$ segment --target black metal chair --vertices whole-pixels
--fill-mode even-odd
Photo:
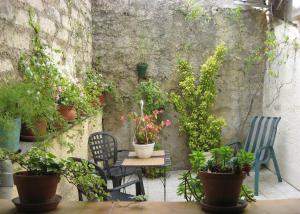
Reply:
[[[121,185],[124,176],[134,175],[134,174],[138,176],[141,186],[136,188],[141,188],[136,190],[141,194],[139,195],[144,195],[145,193],[144,189],[142,176],[142,172],[141,168],[131,167],[126,169],[119,166],[115,166],[115,163],[127,157],[129,150],[118,150],[118,144],[117,139],[108,133],[104,132],[97,132],[90,135],[88,142],[95,164],[102,162],[103,164],[103,169],[107,177],[107,178],[111,179],[113,183],[113,187],[117,187]]]
[[[140,189],[142,184],[140,181],[141,180],[136,179],[119,186],[110,189],[106,187],[105,185],[104,190],[109,193],[109,196],[105,196],[104,199],[106,201],[137,201],[135,200],[133,195],[121,192],[119,191],[122,189],[135,184],[136,188],[136,190]],[[93,165],[95,168],[95,174],[100,176],[105,182],[107,185],[107,178],[105,173],[99,166],[94,163],[90,162],[90,161],[75,157],[71,157],[74,161],[81,162],[86,162],[89,164]],[[77,187],[78,193],[79,201],[84,201],[84,194],[80,189],[80,187]],[[140,195],[139,192],[136,192],[136,195]]]

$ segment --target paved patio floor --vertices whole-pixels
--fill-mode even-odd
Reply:
[[[259,196],[255,197],[259,200],[272,199],[281,199],[296,198],[300,198],[300,192],[292,186],[286,182],[279,183],[275,174],[267,169],[262,169],[260,173],[260,185]],[[163,186],[160,179],[150,179],[144,178],[144,184],[147,197],[149,201],[163,201]],[[177,196],[176,191],[179,181],[178,179],[180,174],[185,171],[171,171],[167,179],[167,201],[184,201],[186,200],[182,197]],[[251,172],[250,176],[246,178],[245,182],[249,187],[253,188],[254,178],[254,172]],[[134,186],[131,188],[127,188],[126,192],[129,193],[134,194],[135,192]]]

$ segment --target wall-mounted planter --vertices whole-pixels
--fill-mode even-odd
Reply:
[[[21,127],[21,118],[17,118],[13,120],[13,125],[11,130],[7,131],[0,127],[0,147],[8,150],[13,152],[19,150],[20,133]]]
[[[148,64],[146,63],[138,63],[136,66],[136,68],[137,74],[139,78],[145,78],[146,76],[147,71],[148,67]]]
[[[77,115],[76,109],[72,106],[68,106],[60,105],[58,106],[58,110],[64,119],[69,122],[73,122],[76,119]]]

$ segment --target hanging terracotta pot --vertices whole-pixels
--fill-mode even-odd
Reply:
[[[77,116],[77,114],[76,110],[73,106],[69,106],[59,105],[58,108],[59,113],[60,113],[65,120],[71,122],[75,120]]]

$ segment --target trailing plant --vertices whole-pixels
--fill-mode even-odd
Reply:
[[[226,51],[225,45],[223,44],[217,46],[214,54],[202,65],[200,70],[201,76],[197,78],[190,63],[186,60],[182,59],[178,60],[179,84],[179,91],[176,93],[171,93],[171,99],[174,105],[175,109],[179,114],[180,130],[186,133],[188,140],[188,145],[191,151],[198,150],[202,150],[207,151],[212,148],[219,146],[221,141],[221,134],[222,128],[225,124],[224,119],[215,117],[211,114],[217,92],[216,85],[216,80],[218,72],[223,62]]]
[[[78,162],[71,159],[58,159],[55,155],[40,148],[34,147],[27,152],[23,154],[9,153],[0,149],[0,158],[9,159],[18,164],[27,171],[29,176],[52,175],[58,174],[65,177],[69,183],[73,184],[79,188],[90,200],[98,200],[102,201],[107,194],[105,191],[105,181],[101,177],[96,175],[95,168],[87,162]]]
[[[245,60],[246,69],[248,70],[252,68],[252,66],[265,62],[267,62],[267,72],[270,76],[274,77],[278,77],[279,73],[278,69],[277,71],[272,69],[271,65],[275,63],[277,67],[281,65],[286,64],[286,62],[290,55],[290,51],[288,50],[293,50],[295,54],[299,49],[300,47],[298,41],[297,43],[297,38],[292,39],[290,38],[286,35],[284,35],[282,40],[278,40],[276,37],[275,33],[272,29],[272,31],[266,31],[266,38],[264,42],[264,46],[260,46],[256,48],[252,52]],[[286,49],[289,51],[284,51],[282,50]]]
[[[231,173],[236,174],[244,172],[248,174],[254,161],[254,157],[253,153],[249,153],[241,149],[236,155],[231,147],[221,147],[210,150],[211,158],[207,160],[205,154],[201,151],[193,151],[190,155],[191,170],[183,174],[180,179],[181,181],[177,189],[177,195],[183,195],[187,201],[200,201],[204,196],[203,186],[200,180],[196,175],[201,171],[206,171],[210,173]],[[247,187],[243,185],[241,193],[241,197],[249,201],[255,201],[253,192]]]
[[[134,96],[136,102],[138,102],[141,100],[145,101],[144,102],[144,112],[145,114],[149,114],[155,110],[165,109],[167,107],[168,103],[168,94],[162,91],[161,88],[158,83],[152,80],[148,80],[150,81],[142,81],[139,83]]]

